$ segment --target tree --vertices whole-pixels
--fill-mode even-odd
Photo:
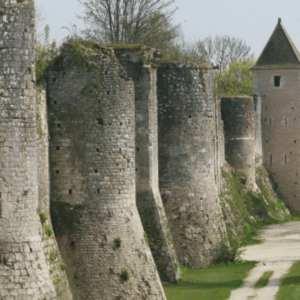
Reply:
[[[119,43],[123,44],[146,43],[151,46],[156,46],[156,44],[169,43],[173,41],[178,36],[179,25],[172,25],[171,20],[176,8],[170,9],[175,0],[77,0],[84,6],[84,15],[80,17],[84,22],[87,27],[84,31],[86,38],[92,39],[101,43]]]
[[[252,90],[253,86],[252,81],[252,76],[251,72],[249,68],[254,65],[255,61],[251,59],[243,59],[241,60],[231,61],[228,66],[224,68],[222,72],[215,72],[216,88],[216,95],[240,95],[242,94],[247,95],[252,95],[253,91]]]
[[[223,36],[217,36],[214,38],[210,37],[210,36],[203,39],[197,40],[196,44],[199,55],[200,58],[207,61],[213,62],[214,64],[219,66],[219,71],[221,71],[232,61],[247,59],[254,59],[254,54],[250,53],[251,47],[247,45],[245,41],[241,39],[225,35]]]

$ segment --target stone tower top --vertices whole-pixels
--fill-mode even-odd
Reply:
[[[283,26],[281,22],[281,18],[279,18],[275,28],[271,36],[257,62],[252,69],[268,68],[272,65],[276,65],[276,68],[288,67],[289,68],[300,68],[300,56],[299,52],[292,39],[286,30]]]

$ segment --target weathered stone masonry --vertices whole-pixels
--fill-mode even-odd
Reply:
[[[236,97],[228,97],[230,96],[221,98],[221,113],[224,124],[225,146],[225,157],[227,162],[237,171],[246,175],[245,184],[250,188],[256,187],[255,178],[255,144],[254,139],[255,135],[254,124],[255,126],[254,117],[254,105],[252,97],[244,97],[240,96]]]
[[[1,91],[0,108],[0,244],[0,298],[4,300],[30,300],[50,298],[57,299],[53,278],[49,275],[50,269],[49,258],[44,255],[47,241],[42,241],[42,228],[38,214],[38,177],[36,107],[34,51],[35,42],[34,27],[34,6],[32,1],[25,1],[21,3],[12,0],[0,2],[1,11],[0,16],[2,21],[0,31],[0,87]]]
[[[135,135],[136,186],[137,204],[143,225],[145,231],[148,237],[149,245],[161,278],[161,280],[175,282],[179,279],[179,267],[171,235],[158,186],[158,155],[157,110],[157,70],[156,66],[159,61],[159,53],[153,49],[146,47],[129,49],[115,49],[117,57],[124,67],[129,77],[133,79],[134,83],[135,113],[135,122],[136,126]]]
[[[114,55],[113,49],[97,47],[90,58],[79,63],[73,60],[72,55],[66,56],[49,69],[47,73],[47,97],[49,106],[51,179],[51,208],[55,233],[62,256],[69,266],[67,273],[74,299],[155,299],[165,299],[164,292],[145,236],[136,205],[135,186],[135,162],[134,158],[135,148],[134,87]],[[124,273],[129,272],[130,277],[127,281]]]
[[[158,81],[159,157],[159,176],[160,190],[173,237],[176,250],[180,263],[193,267],[207,266],[214,258],[214,249],[222,240],[224,236],[224,225],[221,215],[221,211],[215,179],[215,140],[216,136],[215,117],[215,110],[212,87],[213,88],[212,70],[210,66],[192,67],[174,64],[162,64],[158,69]]]

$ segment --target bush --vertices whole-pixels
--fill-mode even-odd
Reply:
[[[43,226],[46,222],[47,218],[47,217],[46,213],[40,210],[39,213],[40,220]]]
[[[53,235],[53,231],[51,227],[52,226],[46,225],[48,226],[45,226],[44,230],[45,234],[49,237],[52,237]]]
[[[128,269],[124,268],[126,269],[123,269],[120,276],[123,281],[128,281],[130,277],[130,273]]]
[[[122,239],[119,237],[117,237],[117,239],[116,237],[114,241],[116,248],[120,248],[122,244]]]
[[[55,261],[57,256],[56,255],[56,251],[55,250],[51,250],[50,255],[49,253],[49,258],[51,262],[54,262]]]
[[[226,242],[222,241],[218,250],[218,255],[216,261],[216,263],[225,263],[225,264],[229,263],[233,263],[241,260],[241,256],[242,254],[245,250],[241,250],[241,242],[238,238],[228,237],[229,243],[224,243]]]
[[[66,270],[67,268],[67,264],[64,263],[60,263],[60,267],[62,271]]]

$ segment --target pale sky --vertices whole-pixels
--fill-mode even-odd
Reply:
[[[249,44],[256,56],[260,55],[263,49],[276,25],[278,18],[282,18],[282,23],[287,30],[297,46],[300,50],[300,0],[196,0],[176,0],[175,2],[178,9],[174,17],[174,22],[182,24],[183,33],[186,40],[191,41],[200,37],[220,35],[227,35],[243,39]],[[51,39],[60,40],[69,33],[60,28],[76,24],[79,29],[84,27],[82,21],[76,18],[76,14],[81,15],[83,9],[77,0],[35,0],[37,6],[42,8],[44,19],[44,24],[50,25],[51,35]]]

